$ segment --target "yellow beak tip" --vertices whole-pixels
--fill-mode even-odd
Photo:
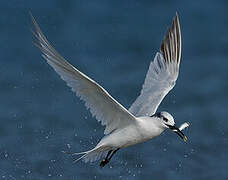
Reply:
[[[183,139],[186,143],[187,140],[187,137],[185,135]]]

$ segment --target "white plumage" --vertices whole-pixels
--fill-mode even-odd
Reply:
[[[178,76],[181,52],[181,37],[179,20],[177,14],[173,21],[172,28],[168,30],[161,46],[161,52],[157,53],[154,59],[151,63],[140,95],[132,105],[129,110],[126,109],[111,96],[106,90],[93,80],[81,72],[65,60],[50,44],[40,29],[34,18],[32,16],[32,20],[36,30],[33,33],[38,42],[34,43],[42,52],[42,56],[46,59],[48,64],[52,67],[75,93],[79,97],[84,101],[86,106],[101,124],[106,126],[104,133],[106,136],[101,139],[94,149],[80,153],[73,153],[79,155],[83,155],[78,159],[83,159],[85,162],[97,160],[105,155],[108,150],[109,152],[105,160],[101,166],[103,166],[109,161],[108,156],[112,156],[119,148],[122,148],[151,139],[159,135],[167,128],[174,128],[176,132],[180,129],[175,129],[173,117],[168,112],[155,113],[161,101],[174,86]],[[186,138],[181,131],[179,134],[182,138]],[[183,129],[188,126],[184,125],[180,127]]]
[[[85,101],[85,106],[89,109],[93,116],[95,116],[98,121],[101,121],[101,124],[106,126],[104,134],[107,134],[114,130],[127,125],[136,119],[134,116],[120,104],[102,87],[93,80],[78,70],[70,64],[52,47],[43,34],[40,29],[34,18],[32,18],[34,24],[36,29],[36,33],[34,33],[40,45],[36,44],[44,54],[42,55],[53,68],[76,94],[78,96]]]
[[[149,116],[154,114],[162,100],[175,85],[178,76],[180,63],[181,53],[181,34],[179,20],[177,14],[173,22],[172,28],[168,30],[166,35],[162,43],[160,51],[156,55],[154,59],[151,63],[144,82],[140,95],[136,100],[131,106],[129,110],[132,113],[137,116]]]

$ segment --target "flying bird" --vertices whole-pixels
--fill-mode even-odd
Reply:
[[[100,162],[100,166],[103,167],[107,164],[118,150],[135,144],[144,142],[153,138],[161,134],[164,130],[169,129],[176,133],[186,142],[187,138],[183,133],[182,130],[189,126],[189,123],[183,123],[178,129],[175,125],[174,119],[170,113],[164,111],[160,112],[156,112],[159,105],[163,99],[175,85],[178,77],[181,58],[181,33],[178,15],[177,12],[171,26],[168,30],[161,44],[160,51],[156,53],[154,60],[151,62],[140,94],[128,110],[113,98],[103,87],[80,71],[72,65],[60,55],[48,41],[42,32],[39,26],[32,15],[31,16],[34,27],[34,31],[32,31],[36,39],[34,43],[42,52],[42,56],[47,62],[67,84],[78,97],[85,102],[85,105],[101,124],[105,126],[104,134],[106,134],[93,149],[79,153],[71,153],[74,155],[80,155],[82,156],[75,161],[82,159],[86,162],[92,162],[102,158],[105,158]]]

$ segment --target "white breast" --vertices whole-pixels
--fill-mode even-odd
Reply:
[[[98,146],[103,145],[111,147],[122,148],[130,146],[135,144],[144,142],[157,136],[161,134],[164,130],[158,126],[156,120],[150,117],[141,117],[137,118],[137,123],[132,124],[122,129],[117,130],[106,136],[102,139],[98,145]]]
[[[148,140],[149,139],[151,139],[159,135],[165,130],[161,125],[160,120],[156,119],[157,118],[150,117],[144,116],[146,117],[141,117],[137,118],[137,119],[139,123],[140,131],[143,137],[144,138]]]

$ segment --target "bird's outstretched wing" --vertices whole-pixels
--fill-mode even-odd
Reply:
[[[160,50],[156,55],[154,59],[151,63],[144,82],[140,95],[130,107],[129,111],[136,116],[149,116],[154,114],[162,100],[175,85],[178,76],[181,56],[181,33],[179,19],[177,13],[173,20],[172,27],[168,29],[166,34],[162,42]]]
[[[95,116],[98,121],[101,121],[101,124],[106,126],[104,134],[108,134],[114,130],[120,128],[125,127],[125,126],[135,122],[135,117],[126,109],[111,96],[106,90],[93,80],[81,72],[65,60],[50,44],[42,32],[32,15],[31,16],[35,28],[35,32],[32,31],[37,40],[34,44],[42,51],[42,55],[47,61],[47,62],[61,77],[72,89],[80,99],[84,100],[87,108],[89,109],[93,116]]]

